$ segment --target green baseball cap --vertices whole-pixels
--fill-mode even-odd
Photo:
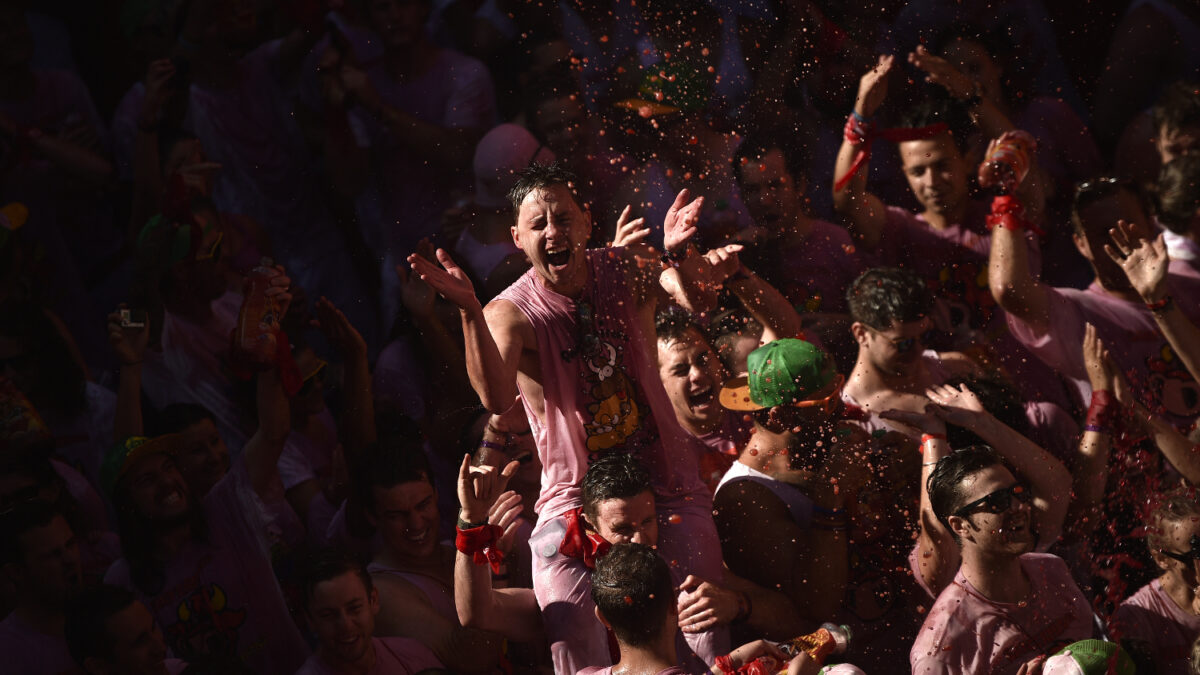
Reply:
[[[116,486],[125,473],[140,459],[157,453],[172,452],[179,447],[183,438],[183,434],[175,433],[151,438],[136,436],[127,438],[122,442],[114,444],[105,457],[100,468],[101,488],[111,497]]]
[[[1046,660],[1042,671],[1048,675],[1106,675],[1110,673],[1114,675],[1136,675],[1136,666],[1127,652],[1116,643],[1093,639],[1089,639],[1072,643]]]
[[[823,351],[811,343],[797,339],[788,338],[774,341],[755,350],[749,355],[747,363],[750,374],[729,380],[720,392],[720,402],[728,410],[749,411],[799,403],[826,389],[835,376],[834,368]]]

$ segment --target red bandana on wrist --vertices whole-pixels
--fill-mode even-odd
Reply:
[[[892,128],[875,130],[870,122],[861,121],[853,115],[848,118],[844,131],[845,140],[859,148],[848,171],[835,182],[834,190],[840,192],[869,160],[871,153],[871,144],[874,139],[881,138],[896,143],[933,138],[943,132],[949,131],[948,125],[941,122],[918,128]]]
[[[487,524],[466,530],[456,528],[456,549],[464,554],[472,557],[473,562],[477,565],[490,564],[493,572],[498,574],[500,568],[504,563],[504,554],[494,546],[503,535],[503,529],[496,525]]]
[[[582,560],[588,569],[594,569],[596,560],[607,553],[611,545],[596,533],[587,531],[580,507],[566,513],[566,532],[559,548],[559,553],[565,556]]]

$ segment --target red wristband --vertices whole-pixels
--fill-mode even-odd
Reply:
[[[465,555],[472,556],[473,562],[478,565],[490,564],[494,573],[498,573],[500,566],[504,564],[504,554],[494,546],[503,534],[503,529],[496,525],[488,524],[465,530],[456,528],[456,536],[455,545],[457,550]]]
[[[723,655],[716,658],[714,665],[718,670],[729,675],[731,675],[737,671],[732,665],[732,661],[729,655]]]
[[[1146,309],[1155,313],[1159,312],[1167,308],[1172,303],[1172,296],[1168,295],[1155,302],[1149,302],[1145,303]]]
[[[1090,426],[1111,429],[1117,420],[1120,406],[1112,392],[1107,390],[1093,390],[1085,422],[1085,426]]]
[[[921,446],[930,441],[939,440],[947,440],[946,434],[934,433],[927,433],[922,435],[921,440]]]

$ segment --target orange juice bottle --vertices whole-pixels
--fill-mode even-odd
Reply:
[[[848,648],[852,635],[851,631],[848,626],[829,623],[824,623],[817,631],[791,639],[779,645],[780,649],[790,658],[795,657],[801,651],[807,652],[812,659],[819,665],[823,665],[826,658],[832,654],[844,654]]]
[[[266,290],[270,287],[271,279],[281,273],[272,266],[272,261],[268,258],[263,258],[262,262],[247,275],[244,287],[244,299],[239,315],[235,336],[235,347],[247,364],[264,369],[270,368],[275,361],[277,345],[274,327],[282,318],[279,314],[280,307],[275,299],[266,295]]]

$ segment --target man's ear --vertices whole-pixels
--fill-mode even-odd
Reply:
[[[971,534],[968,519],[960,516],[952,515],[947,518],[947,523],[952,533],[956,535],[961,540],[969,539]]]
[[[378,589],[372,586],[369,596],[369,602],[370,610],[373,616],[377,616],[380,610],[380,605]]]
[[[856,341],[860,346],[864,346],[867,338],[868,329],[863,323],[855,321],[851,325],[850,330]]]
[[[514,245],[523,250],[520,240],[518,227],[514,224],[515,225],[510,226],[510,231]]]

